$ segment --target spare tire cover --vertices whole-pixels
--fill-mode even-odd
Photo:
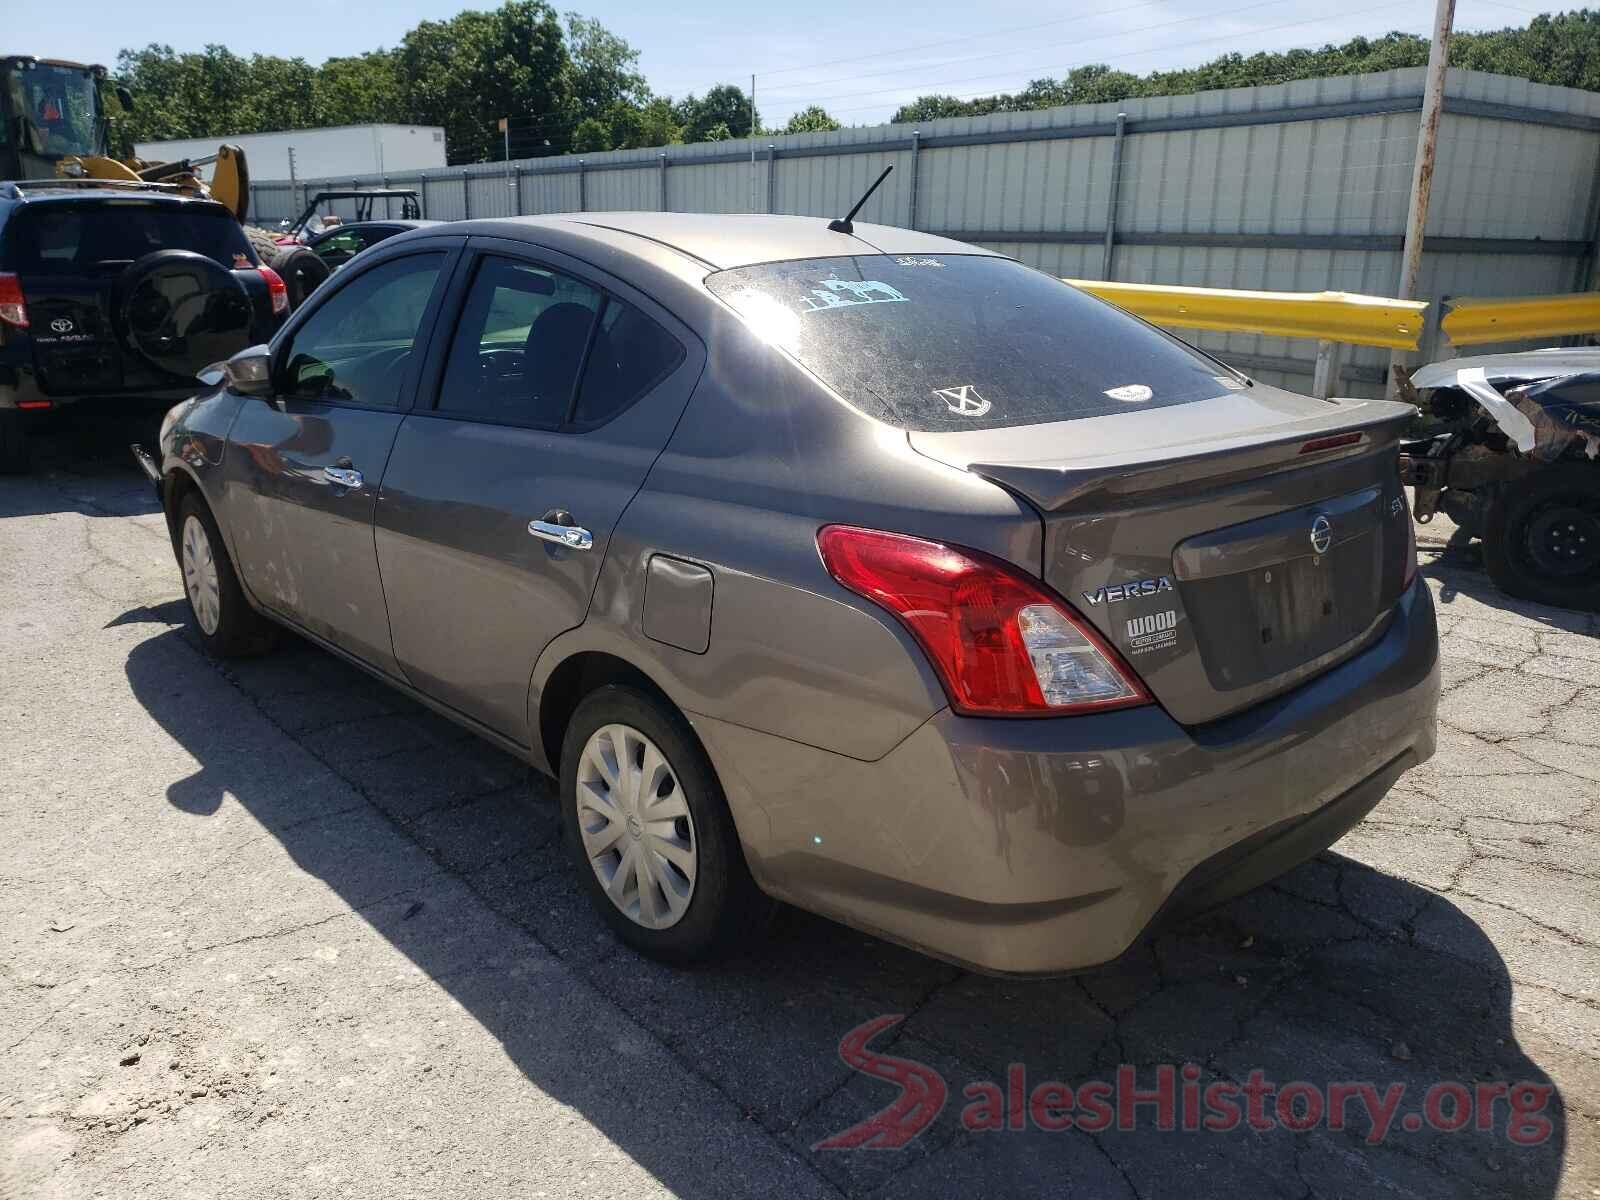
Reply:
[[[153,367],[177,377],[192,379],[208,365],[225,359],[252,344],[253,307],[244,287],[228,268],[197,252],[165,249],[146,255],[126,267],[114,288],[113,317],[118,335],[124,346]]]

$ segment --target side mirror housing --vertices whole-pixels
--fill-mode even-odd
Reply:
[[[228,389],[238,394],[265,398],[273,394],[270,351],[266,345],[257,345],[238,352],[223,364],[223,375]]]
[[[115,94],[123,111],[131,113],[135,107],[134,93],[124,85],[116,85]]]

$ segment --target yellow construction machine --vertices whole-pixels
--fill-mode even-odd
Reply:
[[[0,56],[0,180],[73,179],[171,188],[219,200],[243,224],[249,216],[249,184],[245,156],[237,146],[221,145],[215,154],[195,159],[160,162],[113,158],[109,150],[111,121],[106,109],[107,71],[103,66],[20,55]],[[131,110],[135,100],[125,87],[117,86],[114,93],[123,110]],[[212,166],[210,181],[202,179],[200,168]]]

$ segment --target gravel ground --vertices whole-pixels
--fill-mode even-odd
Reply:
[[[805,915],[785,912],[764,952],[718,969],[672,972],[617,947],[590,912],[561,850],[552,791],[520,765],[328,656],[297,642],[261,661],[225,666],[205,659],[191,637],[160,515],[115,446],[62,443],[34,476],[0,486],[0,1063],[0,1196],[37,1198],[694,1196],[1160,1196],[1230,1191],[1257,1196],[1600,1197],[1600,622],[1503,599],[1440,522],[1426,529],[1422,567],[1440,605],[1446,685],[1440,750],[1334,849],[1265,888],[1078,979],[1025,983],[977,977]],[[1343,1130],[1164,1132],[1147,1116],[1134,1130],[975,1132],[962,1123],[972,1082],[1006,1083],[1010,1063],[1034,1080],[1112,1080],[1123,1063],[1149,1088],[1158,1064],[1196,1064],[1199,1086],[1249,1079],[1406,1083],[1405,1114],[1432,1082],[1548,1084],[1547,1138],[1525,1147],[1507,1137],[1503,1102],[1486,1131],[1394,1127],[1375,1145],[1362,1117]],[[812,1148],[895,1099],[895,1086],[844,1065],[837,1046],[851,1028],[884,1014],[904,1014],[872,1047],[932,1067],[949,1085],[939,1117],[901,1150]]]

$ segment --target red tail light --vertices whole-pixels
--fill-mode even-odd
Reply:
[[[11,273],[0,272],[0,320],[17,328],[29,328],[29,323],[25,299],[18,276]]]
[[[272,312],[278,315],[286,313],[289,308],[288,290],[284,281],[275,270],[265,265],[256,268],[268,286]]]
[[[816,537],[824,564],[838,583],[889,610],[912,633],[929,657],[955,710],[966,715],[1042,716],[1072,714],[1149,703],[1149,694],[1108,643],[1060,598],[1009,565],[981,553],[913,537],[846,526],[826,526]]]

